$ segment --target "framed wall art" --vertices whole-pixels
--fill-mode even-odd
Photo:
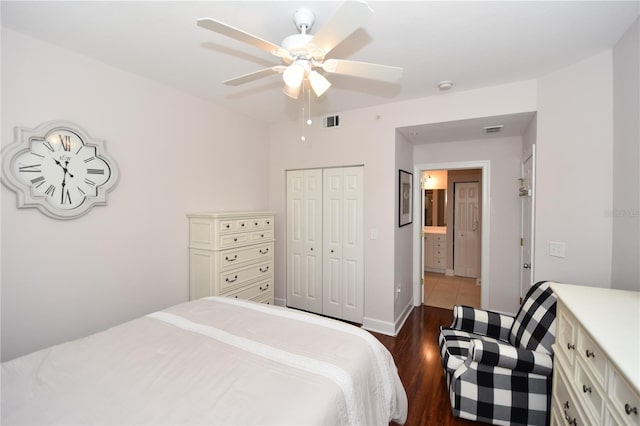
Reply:
[[[413,194],[412,183],[412,173],[399,169],[399,227],[401,227],[412,223],[412,208],[413,210],[412,201]]]

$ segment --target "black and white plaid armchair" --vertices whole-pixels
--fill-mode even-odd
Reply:
[[[517,424],[544,425],[549,423],[553,361],[551,346],[555,340],[556,298],[547,282],[537,282],[528,292],[516,317],[459,305],[454,306],[454,319],[451,327],[440,327],[439,345],[454,416],[488,423],[511,425]]]

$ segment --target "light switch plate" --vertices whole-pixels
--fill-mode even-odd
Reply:
[[[566,243],[562,242],[550,241],[549,250],[549,255],[552,256],[556,257],[565,258],[566,256]]]

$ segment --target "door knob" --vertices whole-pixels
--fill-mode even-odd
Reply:
[[[530,269],[530,264],[526,263],[524,263],[523,266],[524,269]]]

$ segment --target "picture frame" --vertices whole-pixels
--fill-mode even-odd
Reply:
[[[398,199],[399,227],[403,227],[412,223],[413,197],[413,174],[399,168],[399,186]]]

